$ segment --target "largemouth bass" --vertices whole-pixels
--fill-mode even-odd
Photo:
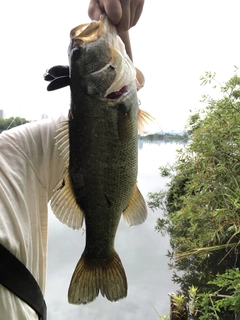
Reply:
[[[59,219],[74,229],[80,229],[85,218],[86,240],[85,248],[73,274],[68,293],[69,302],[75,304],[83,304],[91,302],[98,296],[99,292],[110,301],[116,301],[127,296],[127,281],[124,269],[120,259],[114,247],[114,240],[122,213],[128,225],[133,226],[143,223],[147,216],[147,208],[143,197],[137,187],[138,157],[138,119],[148,117],[147,113],[139,112],[136,82],[136,71],[125,51],[124,46],[117,34],[116,29],[109,21],[106,16],[102,16],[100,20],[76,27],[70,33],[71,41],[68,52],[69,56],[69,69],[65,66],[56,66],[49,70],[44,79],[52,81],[48,89],[53,90],[70,84],[71,96],[71,105],[69,113],[69,119],[59,130],[56,138],[65,160],[66,171],[63,177],[54,191],[51,203],[52,210]]]

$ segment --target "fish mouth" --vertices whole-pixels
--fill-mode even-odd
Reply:
[[[120,98],[123,95],[127,93],[127,87],[131,82],[136,80],[136,70],[131,60],[126,53],[124,44],[123,43],[117,34],[116,28],[108,19],[106,15],[102,15],[99,21],[93,21],[87,24],[82,24],[71,30],[70,36],[72,43],[71,49],[80,43],[86,46],[90,43],[94,42],[101,38],[104,40],[107,50],[110,50],[110,59],[105,66],[99,65],[98,69],[95,71],[95,75],[98,76],[97,74],[103,71],[109,67],[109,66],[115,70],[116,75],[113,81],[104,94],[104,98],[115,100]],[[94,76],[94,73],[91,74]]]
[[[129,93],[128,92],[128,86],[126,85],[124,86],[119,90],[111,93],[106,96],[107,99],[116,100],[118,99],[125,94]]]

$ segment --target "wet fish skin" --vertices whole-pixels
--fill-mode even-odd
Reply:
[[[137,177],[137,132],[138,102],[135,83],[131,83],[128,88],[128,93],[116,101],[109,101],[105,98],[101,99],[113,81],[116,75],[115,70],[110,66],[98,74],[86,85],[85,78],[91,77],[91,74],[109,62],[111,53],[106,42],[100,38],[91,48],[87,48],[86,57],[83,48],[80,53],[75,52],[79,44],[75,41],[70,53],[71,61],[71,76],[70,81],[71,93],[71,109],[69,121],[70,161],[69,167],[71,180],[77,203],[84,211],[86,227],[86,244],[84,252],[73,275],[69,290],[69,303],[86,303],[94,299],[98,291],[94,284],[89,289],[91,273],[94,273],[99,282],[99,289],[111,302],[127,296],[127,282],[124,270],[120,260],[114,248],[114,241],[121,215],[126,208],[133,194]],[[97,62],[93,69],[92,64],[87,60],[92,58]],[[96,87],[102,76],[104,80],[101,87]],[[89,293],[87,298],[85,290]],[[98,54],[103,52],[107,54]]]
[[[70,303],[77,304],[91,303],[100,293],[111,301],[116,301],[127,296],[127,281],[124,269],[120,259],[114,248],[114,242],[121,215],[130,226],[139,224],[144,222],[147,216],[147,210],[145,202],[137,187],[138,153],[138,123],[140,112],[138,106],[137,90],[135,81],[136,73],[131,61],[126,55],[122,43],[118,40],[116,29],[108,20],[103,17],[100,22],[93,22],[88,26],[84,24],[73,29],[70,34],[72,39],[69,48],[69,82],[71,93],[71,104],[68,121],[60,128],[56,137],[58,146],[64,158],[66,168],[63,178],[55,188],[51,202],[51,208],[60,221],[75,229],[81,228],[84,216],[86,227],[86,241],[85,248],[73,274],[68,292],[68,299]],[[56,65],[52,70],[56,77],[45,77],[45,80],[50,81],[50,90],[62,85],[62,71]],[[143,113],[142,121],[147,113]]]

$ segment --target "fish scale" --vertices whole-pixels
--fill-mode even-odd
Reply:
[[[85,260],[85,268],[106,267],[113,278],[111,286],[107,291],[103,290],[103,294],[114,300],[125,297],[127,293],[126,277],[121,262],[117,266],[122,270],[114,277],[110,267],[114,258],[118,257],[114,248],[114,240],[122,212],[126,209],[133,193],[137,177],[137,126],[138,104],[135,82],[129,88],[130,94],[123,100],[122,105],[128,105],[124,108],[119,108],[117,103],[111,107],[104,101],[88,95],[82,87],[84,97],[81,101],[72,94],[71,111],[72,116],[69,120],[70,160],[69,166],[72,184],[77,202],[84,212],[86,228],[86,243],[84,252],[80,260]],[[81,285],[80,271],[76,268],[70,284],[69,292],[70,302],[77,303],[82,302],[82,297],[76,298],[76,290],[77,284]],[[74,88],[79,81],[75,81],[75,72],[71,72],[72,76],[69,83],[73,93],[78,90],[79,96],[81,88]],[[80,187],[74,183],[76,173],[81,176],[83,183]],[[111,288],[120,282],[119,288],[116,293]],[[129,109],[128,114],[123,109]],[[83,282],[88,281],[83,278]]]
[[[51,206],[53,211],[61,221],[76,229],[82,226],[84,216],[86,229],[86,239],[85,248],[75,269],[69,286],[68,295],[69,302],[75,304],[83,304],[91,302],[98,296],[99,292],[110,301],[116,301],[127,296],[127,281],[124,269],[120,259],[114,247],[114,241],[122,213],[126,222],[130,225],[137,225],[145,221],[147,214],[145,201],[137,187],[138,153],[138,120],[139,114],[135,68],[126,53],[120,39],[117,35],[116,29],[104,15],[99,22],[91,22],[88,27],[78,26],[71,31],[71,42],[69,48],[69,80],[60,80],[60,88],[65,83],[69,83],[71,92],[71,102],[68,122],[62,125],[58,132],[56,139],[65,161],[66,170],[61,180],[54,190]],[[49,77],[55,81],[51,88],[56,88],[58,84],[54,75]],[[60,68],[52,69],[59,73]],[[64,78],[66,73],[64,68]]]
[[[116,207],[116,199],[118,203],[124,202],[117,210],[121,213],[126,207],[130,197],[131,197],[136,180],[137,172],[137,126],[130,125],[128,129],[125,125],[125,133],[129,139],[123,144],[119,138],[118,127],[118,116],[120,112],[115,108],[110,108],[103,102],[99,101],[98,104],[90,99],[86,98],[79,108],[76,108],[73,118],[69,122],[70,154],[70,167],[73,172],[77,171],[79,166],[84,181],[88,181],[87,186],[84,186],[85,191],[75,190],[77,201],[87,216],[87,211],[83,196],[83,192],[89,199],[90,204],[95,208],[95,201],[100,197],[101,208],[106,202],[105,194]],[[136,110],[132,108],[131,112],[127,117],[131,118],[131,113],[135,113],[133,119],[137,117]],[[73,119],[81,119],[84,118],[84,125]],[[123,202],[122,197],[127,198],[127,192],[128,188],[128,199]],[[75,126],[78,127],[78,135],[75,134]],[[108,116],[104,116],[106,110],[107,108]],[[89,111],[89,105],[92,105],[90,114]],[[105,121],[96,121],[101,118]],[[74,174],[72,174],[72,180],[74,180]],[[72,122],[77,122],[72,126]],[[87,109],[85,112],[85,104]],[[94,113],[94,117],[90,116]],[[74,150],[78,150],[77,154]],[[125,193],[121,191],[125,189]]]

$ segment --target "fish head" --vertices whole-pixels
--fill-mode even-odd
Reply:
[[[70,70],[70,86],[72,90],[76,91],[81,88],[90,95],[97,96],[100,98],[111,99],[117,99],[123,94],[127,92],[127,86],[136,81],[136,70],[132,62],[126,53],[124,45],[118,35],[115,27],[104,14],[99,21],[93,21],[87,24],[82,24],[71,30],[70,35],[71,40],[68,51]]]

